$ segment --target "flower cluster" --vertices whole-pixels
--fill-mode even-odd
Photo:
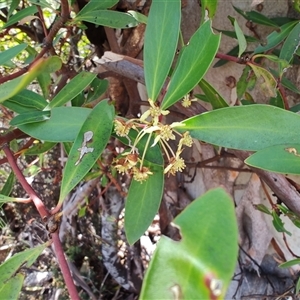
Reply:
[[[191,147],[194,142],[188,132],[181,134],[174,129],[178,126],[182,126],[182,124],[177,122],[167,125],[161,123],[161,117],[168,114],[170,111],[162,110],[151,100],[149,100],[150,108],[138,119],[126,120],[118,117],[115,121],[115,131],[118,136],[127,138],[131,148],[129,152],[122,153],[121,157],[114,160],[115,167],[120,174],[130,173],[135,180],[142,182],[148,179],[149,175],[153,174],[150,169],[144,163],[145,154],[149,148],[154,146],[159,143],[167,158],[168,163],[164,170],[164,173],[174,175],[178,172],[182,172],[185,168],[185,164],[184,160],[181,156],[184,146]],[[137,146],[141,139],[146,136],[146,143],[142,155],[139,154]],[[138,133],[132,146],[129,136],[130,129],[135,129]],[[180,138],[175,153],[169,143],[170,140],[176,140],[176,135]],[[150,144],[151,140],[154,143]]]

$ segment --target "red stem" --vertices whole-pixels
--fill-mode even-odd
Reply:
[[[70,295],[70,299],[75,300],[80,300],[79,295],[78,297],[78,292],[75,286],[69,267],[67,263],[61,243],[59,237],[59,231],[57,230],[56,232],[52,233],[52,238],[55,250],[55,253],[65,281],[68,291]]]
[[[19,168],[17,164],[14,156],[7,144],[4,144],[2,148],[12,169],[22,186],[34,203],[43,221],[46,221],[50,215],[49,211],[46,209],[42,201],[41,200],[37,195],[33,189],[28,183],[26,179]]]

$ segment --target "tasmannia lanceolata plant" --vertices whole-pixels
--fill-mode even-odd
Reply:
[[[72,299],[79,298],[64,257],[58,234],[58,224],[62,214],[61,207],[66,196],[101,161],[103,152],[111,138],[118,138],[127,148],[115,158],[110,172],[116,177],[120,173],[133,177],[126,197],[125,214],[125,231],[129,243],[134,244],[147,229],[157,212],[162,199],[165,176],[174,176],[185,169],[185,163],[182,154],[186,147],[192,147],[194,138],[220,147],[257,152],[245,160],[248,165],[274,172],[299,174],[300,145],[298,131],[300,120],[298,106],[290,108],[285,95],[285,89],[300,92],[284,75],[289,66],[298,63],[298,47],[300,39],[299,21],[283,18],[271,19],[255,11],[247,12],[235,8],[246,20],[274,28],[265,45],[260,45],[256,34],[251,37],[244,34],[235,18],[229,17],[234,30],[212,29],[212,21],[218,6],[217,0],[211,1],[201,0],[202,22],[186,45],[181,44],[179,55],[173,63],[181,38],[181,0],[164,1],[152,0],[148,18],[135,12],[121,13],[110,9],[119,1],[113,0],[102,1],[92,0],[80,11],[71,13],[68,0],[62,0],[54,8],[52,1],[20,1],[2,2],[1,49],[0,62],[7,75],[0,78],[0,106],[13,111],[15,116],[10,123],[10,130],[0,136],[1,147],[13,171],[34,203],[49,231],[52,240],[40,246],[15,255],[0,266],[0,282],[6,283],[0,288],[0,295],[9,299],[17,298],[25,276],[18,271],[23,265],[30,266],[45,247],[54,242],[56,254]],[[180,230],[181,240],[176,242],[166,237],[162,237],[146,274],[140,299],[188,299],[203,298],[218,299],[224,297],[235,267],[237,252],[237,228],[234,212],[233,202],[223,189],[219,188],[208,192],[188,206],[173,222]],[[117,115],[112,101],[106,100],[95,102],[107,89],[108,81],[99,79],[95,74],[70,65],[71,49],[66,42],[74,30],[85,30],[84,22],[115,28],[128,28],[136,26],[140,22],[146,23],[144,50],[144,82],[147,90],[149,109],[131,119]],[[60,194],[56,207],[50,212],[27,182],[16,163],[16,158],[34,147],[31,142],[13,154],[9,144],[13,139],[22,139],[26,137],[44,142],[39,152],[46,151],[58,143],[64,143],[68,158],[63,173]],[[229,61],[245,65],[244,71],[237,84],[237,106],[229,107],[226,100],[203,78],[216,57],[220,59],[217,66]],[[177,122],[168,123],[166,117],[174,104],[189,109],[199,100],[209,102],[214,109]],[[238,41],[238,45],[227,54],[218,53],[221,34],[227,35]],[[43,41],[30,37],[28,24],[37,20],[42,25]],[[269,105],[255,104],[259,101],[251,96],[251,91],[256,84],[270,100]],[[300,209],[290,200],[280,210],[297,221]],[[1,201],[26,201],[9,197],[8,183],[2,190]],[[204,94],[191,98],[190,93],[198,84]],[[253,53],[245,53],[248,43],[258,43]],[[47,28],[45,18],[50,15],[54,17],[52,25]],[[269,60],[276,64],[278,69],[272,69],[265,63]],[[282,231],[282,224],[277,222],[277,229]]]

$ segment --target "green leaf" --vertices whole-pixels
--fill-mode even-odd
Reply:
[[[15,24],[23,19],[28,16],[32,16],[38,11],[36,6],[29,6],[27,7],[22,9],[15,14],[11,16],[7,22],[5,24],[0,30],[2,30],[10,26]]]
[[[46,141],[55,142],[73,142],[78,134],[79,131],[82,125],[91,111],[92,110],[87,108],[69,107],[58,107],[51,110],[51,115],[50,119],[44,122],[26,124],[18,126],[19,129],[29,135],[37,139]]]
[[[3,204],[1,203],[16,202],[20,202],[25,199],[21,198],[9,197],[3,194],[0,194],[0,203]]]
[[[51,56],[51,57],[39,59],[29,70],[26,74],[4,83],[0,87],[0,103],[14,96],[24,89],[34,78],[38,76],[43,72],[52,72],[57,70],[57,66],[62,63],[61,62],[60,58],[56,56]]]
[[[88,91],[88,93],[86,103],[89,103],[95,100],[96,100],[107,90],[108,86],[108,81],[106,80],[102,80],[96,77],[92,82]]]
[[[50,111],[36,111],[32,110],[34,111],[29,111],[21,114],[15,117],[10,121],[10,125],[13,126],[19,126],[24,124],[35,123],[44,121],[49,120],[50,116]]]
[[[76,20],[79,16],[80,17],[90,14],[88,13],[97,10],[103,10],[111,7],[118,3],[118,0],[101,0],[103,1],[95,0],[91,0],[80,10],[76,17]]]
[[[136,11],[130,10],[128,10],[127,13],[134,17],[139,23],[142,23],[147,24],[148,20],[147,16],[144,15]]]
[[[49,3],[45,0],[29,0],[30,3],[34,4],[43,8],[47,8],[51,10],[51,11],[55,11],[56,14],[55,7],[53,5],[53,1],[52,4]]]
[[[153,0],[150,10],[145,34],[144,53],[144,63],[145,79],[148,97],[155,102],[164,84],[171,67],[176,51],[180,28],[181,12],[181,0],[168,1]]]
[[[2,105],[3,105],[8,108],[19,114],[20,114],[34,110],[43,110],[44,108],[48,103],[42,96],[32,91],[28,90],[22,90],[21,92],[5,101]]]
[[[201,0],[202,19],[202,23],[204,23],[206,21],[207,17],[211,19],[215,16],[217,8],[218,0]]]
[[[23,153],[26,155],[39,155],[48,151],[54,147],[57,143],[47,142],[39,142],[39,143],[32,145],[34,146],[30,148],[25,150]]]
[[[240,27],[237,21],[238,20],[234,20],[234,26],[238,42],[239,46],[239,50],[238,57],[242,57],[241,56],[245,51],[247,47],[247,44],[246,39],[243,32]]]
[[[22,274],[16,274],[16,275],[7,280],[6,282],[1,284],[2,285],[0,288],[0,299],[6,299],[13,300],[13,299],[17,300],[19,299],[19,295],[21,291],[23,283],[25,276]]]
[[[253,206],[258,210],[267,214],[272,215],[269,209],[263,204],[258,204]]]
[[[235,268],[238,251],[238,233],[233,201],[223,189],[219,188],[208,192],[201,197],[195,200],[173,221],[179,230],[181,237],[181,241],[174,241],[167,237],[161,237],[147,271],[144,279],[140,299],[223,299]]]
[[[276,96],[277,97],[271,97],[269,101],[269,104],[272,105],[276,106],[283,109],[285,108],[285,104],[280,92],[278,90]]]
[[[273,225],[278,232],[282,232],[286,233],[291,236],[291,233],[287,231],[284,227],[284,224],[280,217],[277,215],[276,211],[273,210],[272,213],[273,220],[272,221]]]
[[[213,65],[213,68],[217,68],[222,66],[228,63],[230,61],[223,59],[219,59],[221,60],[217,60],[219,61]],[[238,52],[239,48],[238,45],[234,47],[227,53],[226,54],[231,56],[235,56],[235,58],[238,54]]]
[[[298,278],[295,289],[295,294],[298,294],[300,290],[300,278]],[[298,8],[298,11],[300,11],[300,8]]]
[[[198,115],[190,118],[182,122],[182,126],[175,129],[182,132],[189,131],[192,137],[209,143],[224,147],[245,150],[251,150],[256,151],[273,145],[284,144],[299,143],[299,136],[298,131],[294,128],[300,128],[300,115],[272,106],[259,104],[243,106],[223,108]]]
[[[240,78],[237,83],[237,96],[240,101],[246,91],[248,87],[249,81],[251,74],[251,68],[248,66],[246,66],[243,70],[243,72]]]
[[[300,144],[287,144],[283,145],[277,145],[266,148],[259,151],[249,157],[245,161],[245,163],[251,166],[262,169],[270,171],[279,173],[292,174],[300,174]],[[282,142],[279,140],[280,144]],[[300,140],[297,141],[300,143]]]
[[[288,23],[287,23],[280,27],[280,31],[274,31],[269,35],[267,37],[267,44],[265,45],[261,45],[256,48],[254,52],[254,54],[268,51],[274,48],[282,42],[289,34],[294,27],[295,26],[300,22],[296,21],[293,21]]]
[[[149,163],[144,165],[148,166],[153,174],[149,176],[147,180],[141,183],[134,180],[132,180],[125,205],[125,228],[126,236],[128,241],[131,245],[135,243],[144,233],[151,224],[155,216],[158,211],[162,196],[163,191],[164,181],[163,167]]]
[[[167,91],[162,103],[162,109],[165,109],[175,103],[192,90],[205,74],[212,62],[218,49],[220,41],[220,35],[215,35],[211,29],[211,22],[207,21],[197,30],[191,38],[189,43],[181,50],[181,54],[171,78]]]
[[[272,21],[273,20],[260,13],[255,11],[246,12],[234,6],[232,7],[245,18],[248,20],[261,25],[269,26],[273,27],[278,28],[278,26],[276,22]]]
[[[81,92],[95,79],[96,75],[96,74],[88,72],[82,72],[78,74],[66,85],[60,91],[51,101],[45,109],[45,110],[50,109],[54,107],[62,106],[66,103],[74,98]]]
[[[25,49],[26,49],[27,45],[28,44],[23,43],[21,44],[20,44],[4,51],[0,53],[0,65],[7,63],[9,61],[16,56]]]
[[[1,192],[0,190],[0,194],[7,196],[10,195],[10,194],[13,189],[15,181],[15,176],[13,172],[11,172],[5,182],[3,186]]]
[[[300,263],[300,258],[296,258],[281,264],[277,267],[282,268],[289,268],[295,265],[299,265]]]
[[[300,42],[300,23],[298,23],[291,31],[285,41],[281,49],[279,58],[288,61],[286,62],[290,62],[292,60],[293,56],[297,50],[299,46]]]
[[[34,248],[28,249],[18,253],[14,255],[9,259],[4,262],[0,265],[0,281],[2,284],[9,280],[9,279],[14,277],[14,276],[23,265],[27,267],[30,267],[35,261],[45,248],[49,246],[50,242],[46,242],[46,243],[40,245]]]
[[[261,83],[260,87],[264,93],[266,97],[276,97],[277,93],[276,91],[277,83],[276,79],[274,77],[269,71],[262,67],[252,64],[252,63],[247,64],[251,67],[254,72],[257,79],[262,78],[264,82],[262,83]]]
[[[228,105],[227,103],[221,95],[215,90],[213,86],[211,86],[208,82],[203,79],[198,83],[198,84],[204,93],[208,101],[212,105],[213,109],[216,109],[224,107],[228,107]]]
[[[106,10],[92,10],[85,14],[75,18],[74,21],[84,21],[99,25],[105,26],[113,28],[129,28],[134,27],[138,25],[138,23],[135,18],[128,14],[116,11]]]
[[[223,30],[215,28],[214,29],[221,33],[223,34],[221,35],[225,35],[229,37],[237,39],[237,35],[235,31],[231,31]],[[246,35],[244,35],[245,38],[247,42],[253,43],[254,42],[258,42],[258,39],[254,37]]]
[[[66,165],[64,169],[59,201],[60,204],[69,192],[78,184],[93,166],[106,146],[111,134],[113,124],[114,112],[113,106],[109,104],[107,100],[105,100],[100,102],[97,106],[95,106],[84,122],[75,140],[70,152]]]
[[[9,10],[7,15],[8,19],[12,14],[14,11],[18,6],[21,1],[22,0],[12,0],[10,4]]]

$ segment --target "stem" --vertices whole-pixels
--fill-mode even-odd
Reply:
[[[52,238],[54,246],[56,256],[64,279],[69,293],[70,295],[70,299],[75,300],[80,300],[79,296],[72,277],[68,264],[66,260],[59,236],[59,231],[57,230],[56,232],[52,233]]]
[[[45,222],[50,215],[50,214],[39,197],[37,195],[33,189],[28,183],[17,164],[14,156],[7,144],[4,144],[2,148],[12,169],[22,186],[34,203],[41,217]]]
[[[217,53],[215,57],[221,59],[225,60],[230,61],[241,64],[245,64],[245,62],[239,58],[225,54],[221,53]]]

